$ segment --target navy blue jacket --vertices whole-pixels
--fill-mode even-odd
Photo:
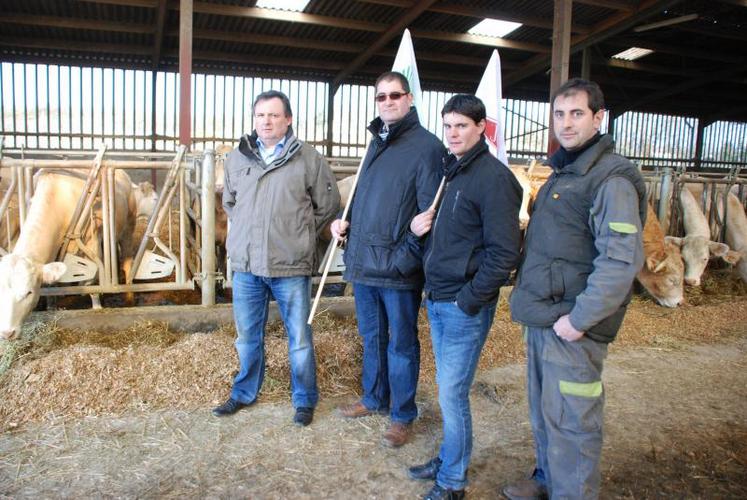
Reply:
[[[519,225],[519,211],[523,190],[509,169],[491,155],[485,142],[482,140],[458,160],[450,154],[444,167],[447,182],[433,226],[427,238],[424,262],[427,297],[434,301],[456,301],[461,310],[470,315],[477,314],[482,307],[497,301],[500,287],[506,283],[519,262],[521,239]]]
[[[445,149],[439,139],[420,125],[416,111],[413,107],[401,121],[390,126],[386,140],[382,140],[379,133],[383,124],[380,118],[373,120],[368,128],[374,137],[363,164],[350,211],[350,226],[344,257],[346,268],[343,278],[349,282],[396,289],[419,289],[423,283],[422,263],[417,251],[412,251],[413,245],[419,245],[418,240],[408,229],[413,217],[428,208],[440,183],[442,159]]]

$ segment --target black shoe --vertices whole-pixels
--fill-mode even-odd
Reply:
[[[442,463],[440,457],[436,457],[423,464],[414,466],[408,469],[408,475],[411,479],[422,480],[435,480],[438,472]]]
[[[298,426],[307,426],[313,421],[314,408],[308,407],[298,407],[293,418],[293,422]]]
[[[462,500],[465,496],[465,490],[455,490],[444,488],[437,484],[435,484],[427,494],[423,498],[423,500]]]
[[[233,399],[229,398],[226,402],[219,406],[212,409],[212,415],[219,417],[232,415],[234,414],[243,408],[250,406],[250,404],[243,403]]]

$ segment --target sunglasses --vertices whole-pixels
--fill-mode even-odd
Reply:
[[[407,92],[392,92],[388,94],[379,94],[375,96],[375,101],[380,102],[385,102],[388,98],[394,101],[396,101],[400,99],[408,94]]]

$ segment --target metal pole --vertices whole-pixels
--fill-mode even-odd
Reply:
[[[211,306],[215,304],[215,289],[216,263],[215,240],[215,158],[213,150],[205,150],[202,163],[201,202],[201,270],[202,276],[201,289],[203,306]]]
[[[664,167],[662,170],[662,177],[660,191],[660,195],[657,215],[663,227],[668,227],[667,214],[668,205],[670,201],[672,193],[672,185],[673,169],[670,167]]]
[[[118,285],[118,259],[117,250],[118,236],[116,228],[116,181],[114,169],[106,169],[108,182],[109,202],[110,238],[109,242],[110,246],[111,272],[110,283],[114,285]]]
[[[180,82],[179,105],[179,138],[180,144],[190,148],[192,138],[191,133],[191,81],[192,59],[193,11],[193,0],[180,0],[179,5],[179,74]]]

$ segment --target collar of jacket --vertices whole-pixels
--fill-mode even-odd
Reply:
[[[409,111],[399,122],[389,125],[389,130],[386,142],[390,142],[407,130],[414,128],[420,124],[417,112],[415,107],[411,106]],[[379,116],[370,122],[368,129],[373,136],[374,140],[381,142],[384,142],[379,135],[380,132],[384,123]]]
[[[601,156],[614,150],[614,142],[611,135],[605,134],[600,137],[598,141],[587,149],[574,161],[561,169],[550,164],[556,174],[570,173],[584,176],[598,160]]]
[[[471,162],[484,153],[489,151],[488,147],[484,139],[482,135],[480,141],[463,155],[458,161],[452,153],[447,154],[443,167],[444,175],[448,183],[458,172],[468,167]]]
[[[267,168],[271,168],[279,167],[287,163],[301,147],[301,142],[295,136],[291,125],[289,127],[285,137],[285,145],[279,154]],[[239,151],[247,157],[264,162],[259,152],[259,148],[257,142],[257,134],[255,130],[251,135],[246,135],[242,136],[239,146]]]

